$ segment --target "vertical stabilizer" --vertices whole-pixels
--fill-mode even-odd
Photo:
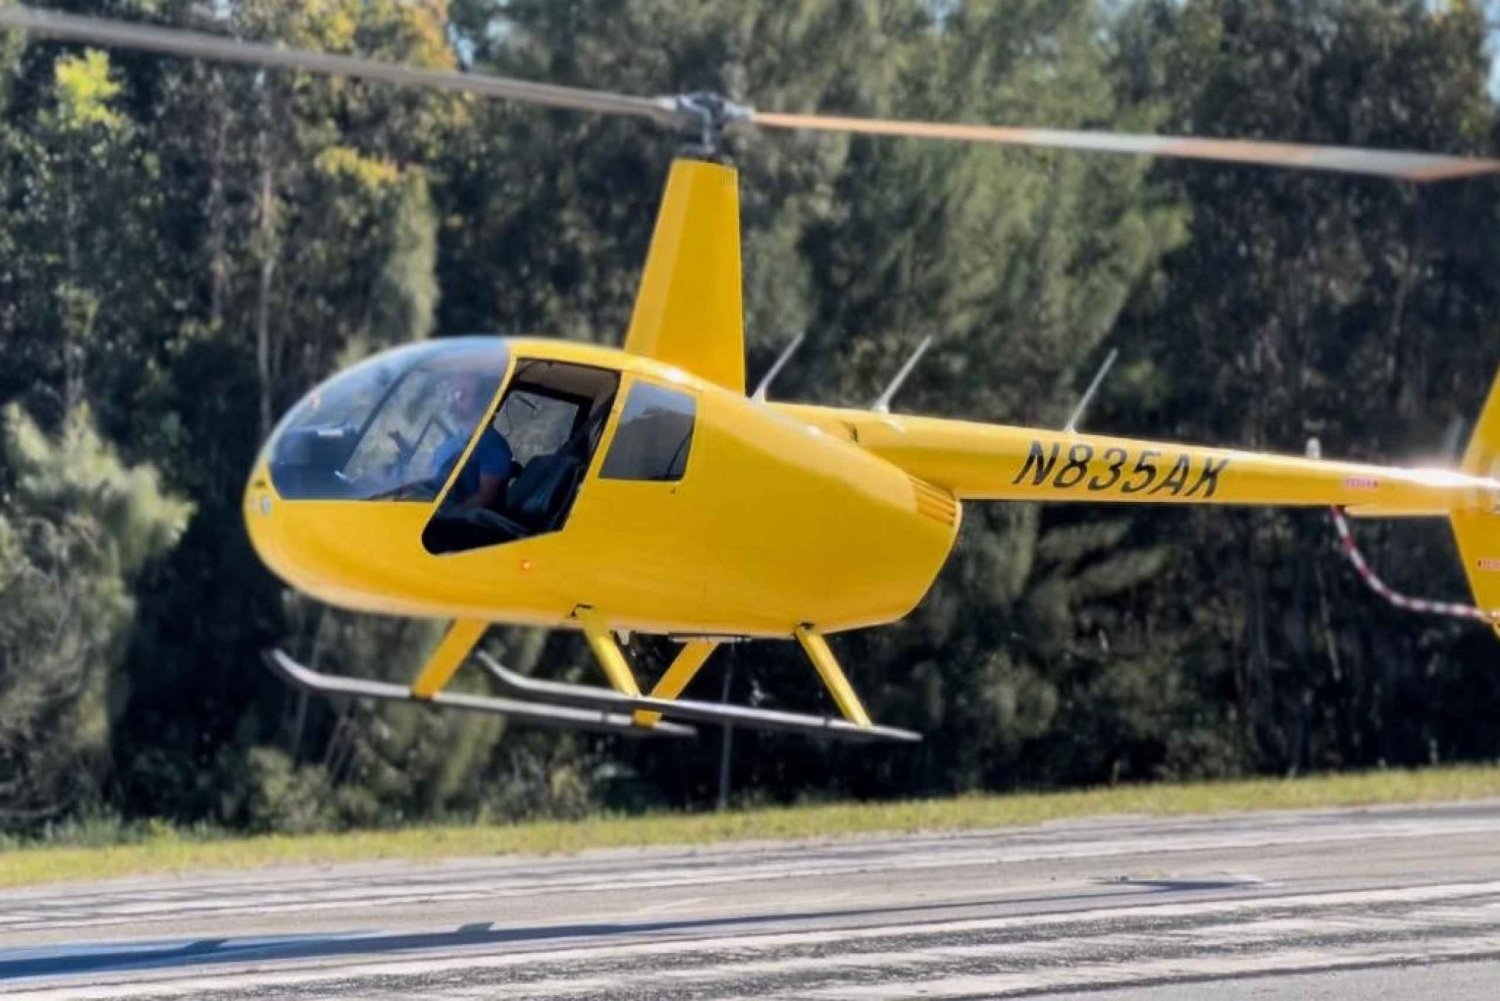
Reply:
[[[1476,605],[1488,612],[1500,614],[1500,510],[1479,509],[1455,511],[1450,517]],[[1496,379],[1489,394],[1462,462],[1462,471],[1474,476],[1500,478],[1500,378]],[[1500,633],[1500,619],[1495,627]]]
[[[663,361],[730,389],[745,391],[745,372],[737,173],[733,169],[702,161],[676,160],[672,165],[624,346],[625,351]]]

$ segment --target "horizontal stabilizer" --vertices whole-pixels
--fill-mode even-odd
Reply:
[[[608,689],[530,678],[507,669],[482,651],[476,651],[476,659],[491,675],[502,691],[516,698],[626,713],[640,710],[697,722],[744,726],[749,728],[825,736],[844,740],[918,742],[922,737],[916,732],[890,727],[857,725],[842,719],[716,703],[627,695]]]
[[[692,727],[662,722],[651,729],[634,725],[631,715],[441,691],[428,698],[414,696],[408,687],[386,682],[322,674],[300,664],[277,648],[265,654],[267,665],[285,681],[297,688],[328,696],[340,696],[425,704],[503,716],[520,722],[571,729],[636,736],[693,736],[697,733]]]

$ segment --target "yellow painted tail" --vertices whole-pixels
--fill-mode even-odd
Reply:
[[[1500,510],[1481,509],[1456,510],[1450,517],[1476,606],[1490,612],[1500,614]],[[1481,477],[1500,477],[1500,378],[1497,379],[1490,392],[1462,461],[1462,472]],[[1500,633],[1500,621],[1495,627]]]

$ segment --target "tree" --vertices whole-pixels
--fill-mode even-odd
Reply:
[[[1153,432],[1296,453],[1315,435],[1329,454],[1395,460],[1429,457],[1476,413],[1500,348],[1492,270],[1480,263],[1496,239],[1493,195],[1484,180],[1423,187],[1310,173],[1163,164],[1157,171],[1194,205],[1192,239],[1166,263],[1165,280],[1132,308],[1124,335],[1163,391],[1137,405],[1121,399],[1119,414]],[[1158,611],[1191,653],[1204,698],[1228,708],[1248,763],[1284,770],[1444,758],[1457,748],[1494,753],[1470,728],[1441,725],[1440,703],[1462,684],[1485,693],[1471,636],[1450,622],[1392,614],[1362,590],[1333,548],[1320,514],[1206,512],[1156,520],[1157,532],[1183,537],[1172,589],[1193,599]],[[1123,87],[1166,108],[1168,130],[1460,152],[1488,150],[1493,119],[1482,16],[1473,4],[1207,1],[1142,4],[1121,25]],[[1360,531],[1389,575],[1421,593],[1464,594],[1454,552],[1441,527],[1406,524]]]
[[[142,266],[154,258],[149,239],[149,218],[158,208],[155,159],[143,149],[133,122],[115,107],[121,88],[104,53],[89,49],[81,55],[61,55],[50,63],[50,86],[27,131],[14,133],[9,168],[10,211],[6,226],[17,265],[24,247],[25,266],[8,269],[3,279],[11,306],[0,318],[14,360],[4,377],[6,398],[25,392],[34,409],[53,423],[85,402],[90,389],[104,389],[118,364],[137,354],[140,333],[132,322],[149,312],[153,283],[139,281]],[[117,414],[106,404],[105,424],[112,428]],[[94,222],[109,217],[114,223],[107,231]]]
[[[810,357],[799,371],[804,389],[853,405],[870,399],[921,337],[934,336],[937,345],[897,404],[899,408],[989,420],[1061,423],[1125,300],[1182,234],[1182,212],[1147,186],[1143,164],[1112,158],[857,139],[836,189],[834,208],[804,236],[817,302]],[[890,781],[922,788],[964,789],[1009,784],[1022,766],[1040,780],[1098,780],[1112,774],[1108,749],[1086,766],[1050,749],[1078,690],[1100,675],[1133,671],[1101,638],[1132,623],[1111,609],[1162,571],[1163,552],[1133,545],[1127,520],[1020,505],[969,505],[958,550],[921,609],[903,626],[849,642],[862,679],[900,721],[937,735],[895,775],[869,780],[871,789]],[[1152,109],[1117,100],[1108,77],[1110,53],[1096,6],[1084,1],[960,6],[935,29],[916,34],[887,106],[855,110],[906,117],[1145,129]]]
[[[14,403],[3,411],[3,504],[0,508],[0,777],[0,829],[26,829],[87,805],[98,805],[110,764],[110,730],[127,696],[128,680],[117,671],[135,606],[130,587],[147,566],[177,542],[191,513],[191,505],[164,492],[150,465],[126,466],[95,431],[87,406],[69,412],[58,435],[50,438]]]
[[[707,801],[717,766],[715,742],[663,749],[422,712],[305,702],[259,667],[264,649],[279,644],[331,671],[409,680],[438,626],[349,615],[292,596],[258,564],[238,526],[245,478],[276,415],[336,368],[381,347],[444,332],[532,333],[620,342],[669,159],[699,140],[631,121],[322,78],[6,36],[0,50],[0,403],[21,401],[47,447],[62,449],[86,404],[121,473],[159,469],[161,497],[189,496],[197,511],[172,549],[112,578],[71,532],[84,498],[5,503],[4,577],[120,598],[107,640],[81,632],[47,676],[78,681],[78,703],[47,694],[47,719],[111,720],[30,773],[27,811],[50,818],[99,796],[122,812],[270,830]],[[1061,424],[1106,347],[1126,357],[1089,416],[1090,428],[1296,451],[1315,433],[1329,453],[1397,459],[1462,439],[1498,349],[1495,198],[1483,181],[1423,189],[1292,172],[904,141],[730,131],[718,154],[741,169],[750,370],[757,375],[796,330],[810,337],[773,396],[864,405],[924,335],[937,340],[896,407],[977,419]],[[775,735],[738,734],[735,785],[749,796],[876,795],[1493,755],[1500,692],[1489,635],[1388,614],[1366,598],[1331,549],[1319,515],[970,504],[957,553],[915,615],[898,627],[835,638],[875,716],[928,733],[920,748],[848,751]],[[175,3],[127,5],[132,16],[265,41],[645,94],[716,90],[768,109],[1332,141],[1483,152],[1493,143],[1482,20],[1472,4],[1317,0],[975,0],[800,0],[756,7],[724,0],[453,0],[327,0]],[[830,709],[790,643],[723,650],[688,694],[717,699],[729,665],[737,698]],[[1361,527],[1387,575],[1417,591],[1461,591],[1442,528]],[[486,641],[515,668],[586,680],[594,669],[576,637],[500,629]],[[36,587],[5,618],[12,648],[32,651],[58,607]],[[633,639],[646,678],[664,664],[670,643]],[[23,679],[8,716],[39,733]]]

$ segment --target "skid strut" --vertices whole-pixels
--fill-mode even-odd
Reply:
[[[824,736],[856,741],[919,741],[920,735],[912,731],[874,725],[822,636],[809,625],[798,626],[793,633],[814,665],[844,717],[839,718],[679,699],[679,694],[719,643],[711,638],[688,641],[650,694],[643,695],[604,617],[594,608],[581,606],[573,613],[611,685],[611,689],[534,679],[509,670],[479,650],[475,655],[504,693],[516,699],[631,713],[640,726],[658,725],[661,717]]]
[[[719,644],[715,641],[705,640],[693,640],[684,644],[678,654],[650,692],[650,698],[675,700],[681,693]],[[661,713],[647,710],[636,710],[633,716],[636,724],[646,726],[655,725],[661,718]]]

